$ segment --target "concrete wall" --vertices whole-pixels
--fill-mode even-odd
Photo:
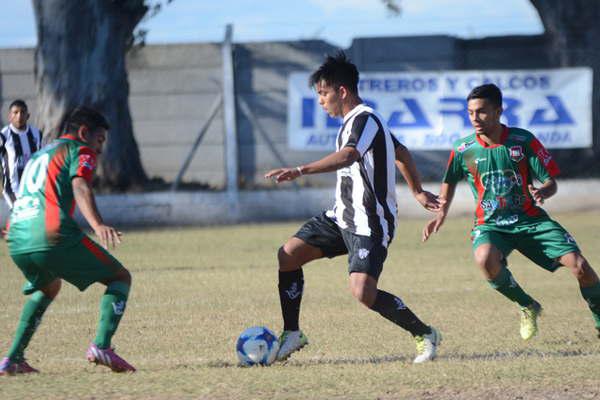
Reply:
[[[220,45],[212,43],[174,45],[150,45],[129,54],[128,63],[131,90],[130,101],[133,124],[143,163],[149,176],[171,181],[176,175],[222,86]],[[271,149],[271,144],[287,165],[297,165],[321,157],[326,153],[289,150],[287,144],[287,75],[294,71],[311,71],[321,63],[324,56],[338,50],[333,46],[320,40],[287,42],[243,43],[234,45],[236,96],[246,102],[255,118],[249,116],[238,106],[236,112],[239,142],[240,186],[244,188],[258,188],[273,185],[261,179],[264,172],[281,164]],[[418,36],[413,37],[356,39],[347,51],[361,71],[399,71],[418,70],[548,68],[553,66],[547,50],[546,39],[542,36],[515,36],[467,40],[444,36]],[[6,121],[6,107],[15,97],[22,97],[28,102],[35,118],[35,90],[33,80],[33,49],[0,49],[0,120]],[[219,110],[183,181],[202,183],[218,189],[225,187],[223,115]],[[554,151],[566,176],[600,176],[600,142],[596,137],[594,149]],[[447,156],[446,150],[414,153],[420,172],[427,180],[438,181],[443,171]],[[334,173],[303,178],[298,182],[304,186],[328,186],[333,183]],[[600,124],[600,114],[594,115],[595,132]]]

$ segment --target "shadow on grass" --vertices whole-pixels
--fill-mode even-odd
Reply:
[[[521,358],[525,357],[546,358],[562,358],[597,355],[600,354],[600,351],[568,350],[544,351],[532,349],[526,349],[515,351],[501,351],[486,353],[460,354],[443,354],[438,356],[438,360],[459,361],[495,361]],[[397,355],[388,356],[361,358],[315,358],[307,360],[290,360],[276,364],[292,367],[301,367],[323,365],[362,365],[372,364],[376,365],[381,364],[397,362],[409,363],[412,362],[412,357]],[[235,363],[217,360],[213,360],[201,364],[200,366],[211,368],[229,368],[240,367]]]

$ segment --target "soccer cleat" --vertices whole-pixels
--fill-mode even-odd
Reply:
[[[417,355],[413,361],[416,364],[434,360],[437,352],[437,348],[441,342],[442,338],[441,334],[434,327],[430,327],[432,333],[421,336],[415,336]]]
[[[293,352],[298,351],[308,344],[308,340],[306,336],[299,330],[295,331],[285,331],[280,335],[279,342],[279,350],[277,354],[276,360],[281,361],[285,360],[290,357]]]
[[[0,363],[0,376],[4,376],[20,374],[33,373],[38,373],[39,371],[31,366],[24,360],[20,362],[16,362],[10,361],[9,357],[5,357]]]
[[[92,343],[88,349],[86,355],[89,362],[109,367],[112,371],[117,372],[135,372],[136,370],[133,366],[128,363],[114,352],[112,348],[102,349],[98,348],[96,344]]]
[[[542,311],[542,307],[536,300],[532,304],[526,307],[521,307],[521,311],[520,334],[522,339],[526,340],[530,339],[536,335],[538,330],[537,325],[537,318],[541,316]]]

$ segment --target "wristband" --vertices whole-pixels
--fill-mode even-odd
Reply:
[[[301,176],[303,175],[302,171],[301,166],[297,166],[296,169],[299,173],[300,177]]]

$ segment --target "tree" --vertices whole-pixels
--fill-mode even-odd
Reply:
[[[133,42],[134,30],[150,8],[143,0],[33,0],[38,42],[35,55],[34,72],[37,91],[39,127],[51,138],[57,137],[64,114],[74,106],[85,104],[96,108],[106,115],[111,125],[109,137],[100,165],[99,172],[101,186],[122,190],[143,184],[147,179],[142,165],[138,148],[133,133],[128,101],[129,89],[125,60],[126,52]]]

